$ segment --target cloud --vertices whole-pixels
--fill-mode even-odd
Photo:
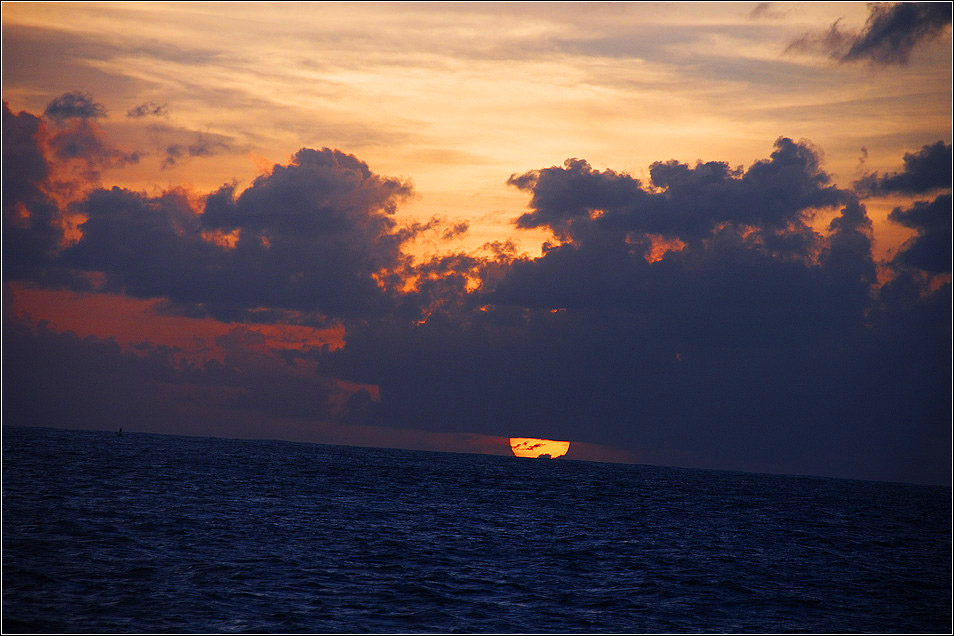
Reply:
[[[787,138],[779,138],[770,159],[757,162],[744,171],[720,162],[699,163],[694,167],[674,161],[654,163],[650,168],[651,188],[644,187],[638,179],[609,170],[597,173],[584,160],[570,159],[561,167],[553,167],[512,176],[507,183],[532,193],[529,212],[516,219],[519,228],[549,227],[559,236],[582,241],[583,235],[602,230],[654,233],[694,240],[706,236],[718,225],[728,223],[759,225],[771,229],[783,228],[792,223],[800,223],[812,209],[836,206],[850,196],[832,185],[830,177],[820,169],[818,153],[806,143],[797,143]]]
[[[778,11],[773,8],[773,2],[762,2],[755,6],[747,16],[751,19],[772,19],[784,17],[789,12],[785,11]]]
[[[141,118],[149,116],[164,116],[168,114],[167,106],[164,104],[156,104],[152,102],[145,102],[127,111],[127,117],[134,118]]]
[[[145,423],[166,417],[183,405],[158,389],[161,384],[171,379],[168,351],[157,349],[144,356],[124,355],[115,341],[92,338],[80,339],[74,334],[57,334],[43,324],[36,327],[4,320],[4,357],[3,380],[5,389],[4,416],[26,425],[47,425],[66,421],[78,427],[99,430],[127,426],[130,419]]]
[[[242,192],[229,184],[210,194],[198,208],[189,192],[174,189],[157,197],[118,188],[98,189],[93,168],[124,159],[103,140],[93,121],[74,121],[50,138],[48,155],[38,139],[41,120],[28,114],[15,116],[6,108],[4,123],[13,142],[4,146],[24,158],[8,175],[5,191],[5,219],[19,227],[8,270],[11,279],[46,280],[57,270],[62,285],[88,290],[90,277],[96,276],[101,290],[146,298],[163,298],[197,315],[211,315],[227,320],[257,320],[264,311],[279,315],[286,311],[331,320],[394,307],[396,292],[380,282],[390,273],[405,269],[409,260],[402,247],[426,231],[454,237],[467,230],[465,222],[450,226],[437,217],[427,224],[400,225],[394,218],[398,203],[414,194],[411,183],[375,174],[365,163],[342,151],[301,149],[287,165],[276,165]],[[45,194],[57,185],[51,182],[50,161],[82,160],[90,170],[72,176],[88,180],[71,198],[54,202]],[[215,152],[222,140],[202,135],[186,151],[194,156]],[[66,240],[66,219],[79,221],[70,240]],[[415,302],[403,301],[410,312],[419,312]]]
[[[830,330],[849,327],[862,319],[874,273],[864,209],[853,203],[844,208],[827,239],[799,226],[779,233],[746,227],[726,227],[715,231],[708,238],[687,244],[683,249],[665,254],[659,262],[647,262],[649,239],[626,232],[601,232],[598,241],[588,236],[585,241],[551,248],[539,259],[516,261],[499,281],[483,292],[487,303],[531,307],[541,310],[564,307],[569,311],[628,313],[656,339],[662,334],[673,341],[721,343],[736,347],[798,344]]]
[[[878,291],[871,249],[871,224],[863,205],[850,193],[832,187],[812,146],[779,140],[771,157],[741,171],[716,162],[691,167],[673,162],[655,163],[650,185],[613,170],[597,171],[582,160],[511,176],[510,183],[531,193],[530,211],[517,221],[524,227],[549,226],[563,238],[537,258],[492,257],[447,265],[442,281],[467,268],[481,276],[482,285],[471,293],[454,286],[458,301],[435,306],[425,321],[411,322],[384,315],[349,329],[346,347],[319,355],[323,368],[381,387],[380,423],[506,435],[517,429],[535,437],[617,444],[650,463],[704,465],[715,454],[723,467],[830,474],[946,476],[950,458],[930,440],[950,439],[943,401],[927,397],[933,390],[944,396],[945,361],[936,346],[949,330],[944,303],[949,284],[900,311],[903,282],[884,293]],[[840,209],[823,235],[801,223],[812,206],[837,202]],[[668,232],[687,240],[654,262],[646,258],[653,232]],[[924,462],[915,469],[904,458],[918,455]],[[898,417],[912,424],[910,430],[897,426]],[[451,298],[450,287],[436,295]]]
[[[917,230],[918,234],[903,245],[891,263],[895,267],[908,267],[934,273],[951,272],[952,218],[951,194],[940,194],[932,201],[917,201],[907,209],[896,207],[888,216],[889,221]],[[855,190],[864,195],[885,195],[889,194],[916,195],[952,189],[952,146],[940,140],[932,144],[923,146],[919,151],[903,154],[903,171],[881,175],[877,173],[868,174],[853,184]]]
[[[392,218],[398,201],[410,195],[412,190],[408,183],[375,175],[366,164],[352,155],[329,149],[314,150],[305,148],[298,151],[287,166],[276,164],[270,174],[257,178],[253,184],[236,199],[231,187],[223,188],[211,198],[202,217],[203,225],[210,228],[247,230],[291,238],[298,236],[317,236],[342,231],[362,229],[375,237],[391,231],[396,225]]]
[[[469,229],[469,222],[465,220],[466,221],[459,221],[452,226],[444,230],[440,237],[446,241],[461,237],[467,233]]]
[[[842,59],[846,61],[867,60],[882,64],[907,64],[911,52],[920,42],[929,40],[942,32],[952,21],[951,5],[947,3],[923,2],[904,2],[892,6],[876,4],[869,5],[870,14],[862,33],[851,42],[851,46]]]
[[[203,275],[223,249],[202,239],[198,219],[185,196],[175,191],[155,198],[115,187],[110,190],[95,190],[74,208],[87,219],[80,227],[82,238],[63,252],[60,261],[67,266],[84,271],[102,272],[105,276],[103,291],[115,291],[142,298],[159,297],[200,301],[206,299],[200,290],[203,284],[209,284]]]
[[[165,170],[173,168],[186,162],[190,159],[198,157],[209,157],[241,150],[234,137],[227,135],[208,131],[196,130],[163,123],[149,123],[146,128],[148,134],[155,146],[156,152],[161,159],[160,164],[160,169]]]
[[[49,285],[65,285],[81,289],[88,289],[89,281],[83,274],[61,264],[58,258],[75,233],[75,218],[68,205],[94,186],[101,166],[134,158],[108,145],[92,122],[77,120],[51,133],[43,119],[25,112],[14,114],[4,102],[3,117],[3,264],[5,279],[25,279]]]
[[[37,139],[41,122],[40,118],[25,112],[14,114],[10,109],[8,104],[3,102],[3,153],[4,157],[3,184],[3,196],[4,208],[40,196],[40,185],[49,177],[50,167]]]
[[[42,278],[53,254],[62,240],[62,229],[58,226],[59,210],[46,194],[44,186],[51,173],[51,167],[39,143],[41,119],[25,112],[14,114],[5,101],[3,107],[3,160],[2,183],[3,221],[3,267],[5,277],[17,278],[21,277]]]
[[[64,94],[52,100],[45,109],[44,116],[48,117],[58,124],[62,124],[71,119],[79,119],[84,120],[102,118],[106,116],[106,108],[101,104],[94,102],[89,94],[79,91],[72,91]]]
[[[876,173],[868,174],[853,184],[853,188],[860,193],[868,195],[875,195],[892,193],[909,194],[919,194],[952,187],[952,147],[940,140],[933,144],[923,146],[917,153],[906,153],[903,158],[904,167],[902,172],[882,175]]]
[[[340,150],[304,148],[242,190],[227,184],[202,199],[181,189],[154,196],[117,188],[95,188],[61,208],[44,196],[52,159],[37,142],[41,119],[5,110],[5,142],[30,161],[5,176],[4,223],[20,220],[15,239],[30,248],[5,254],[5,278],[78,288],[83,275],[97,278],[99,291],[161,299],[166,307],[237,323],[218,343],[225,361],[177,368],[174,355],[145,345],[134,360],[108,342],[18,330],[14,362],[29,371],[13,386],[26,397],[11,403],[22,418],[67,417],[65,407],[31,406],[52,383],[92,421],[97,409],[115,418],[125,404],[153,405],[161,395],[176,405],[157,410],[156,421],[182,412],[245,417],[327,418],[386,427],[507,437],[517,431],[527,436],[615,446],[648,463],[892,479],[945,480],[950,474],[949,360],[950,283],[926,287],[918,278],[937,250],[911,244],[896,260],[897,277],[879,288],[871,248],[871,221],[855,193],[834,186],[818,149],[805,141],[777,138],[768,157],[742,168],[721,161],[652,163],[647,183],[622,172],[594,169],[584,158],[512,175],[508,183],[527,193],[529,206],[516,227],[551,229],[556,238],[539,257],[521,256],[506,244],[414,262],[408,244],[421,235],[464,232],[440,219],[403,226],[397,218],[398,206],[414,193],[410,182],[377,174],[365,162]],[[241,324],[263,316],[308,316],[344,327],[343,347],[286,347],[279,353]],[[926,240],[950,231],[949,198],[891,214]],[[75,241],[64,246],[60,221],[66,212],[84,218]],[[115,409],[101,399],[112,376],[118,376]],[[814,215],[821,208],[835,216],[821,229]],[[69,373],[83,376],[75,391],[66,385]],[[56,367],[57,348],[68,362]]]
[[[85,120],[80,120],[56,132],[50,137],[49,142],[57,157],[62,160],[79,159],[84,160],[91,170],[121,165],[138,163],[141,155],[137,152],[127,152],[109,144],[102,132],[93,124]]]
[[[71,171],[83,171],[78,177],[90,182],[98,180],[100,169],[137,163],[141,156],[137,151],[129,152],[112,145],[94,121],[105,116],[105,108],[86,93],[75,91],[63,95],[51,101],[47,107],[44,116],[56,123],[55,127],[34,130],[32,134],[34,149],[28,152],[35,157],[37,153],[44,154],[41,145],[48,146],[52,153],[50,157],[43,156],[48,168],[44,178],[48,180],[53,172],[60,172],[55,177],[61,181],[67,180],[65,173]],[[82,167],[68,165],[75,160],[81,163]],[[5,117],[8,108],[5,104]]]
[[[403,257],[400,246],[414,235],[402,232],[392,217],[398,202],[412,193],[411,184],[373,174],[365,163],[340,151],[301,149],[289,165],[277,165],[240,194],[230,184],[209,195],[202,210],[195,210],[186,194],[172,191],[156,198],[118,188],[94,191],[74,208],[87,219],[80,227],[82,238],[63,253],[59,262],[74,269],[105,274],[104,288],[140,297],[165,297],[175,302],[202,305],[209,313],[232,321],[260,308],[283,309],[343,316],[389,304],[389,295],[374,279],[379,271],[400,266]],[[210,240],[214,234],[235,236],[232,244]]]
[[[907,64],[914,48],[939,36],[952,21],[951,3],[931,2],[904,2],[896,4],[869,3],[869,15],[864,28],[858,33],[842,31],[837,20],[827,31],[806,34],[789,45],[787,50],[793,50],[822,53],[840,62],[866,61],[878,65]]]
[[[155,430],[190,434],[219,432],[234,435],[239,431],[227,429],[233,419],[259,420],[256,429],[258,436],[269,436],[270,427],[286,418],[348,422],[352,414],[341,407],[356,391],[309,368],[285,361],[262,344],[262,336],[238,326],[217,339],[226,354],[222,362],[212,360],[200,365],[181,360],[174,348],[141,341],[126,351],[114,340],[54,331],[45,323],[33,326],[17,321],[4,321],[4,388],[12,392],[4,397],[4,415],[24,425],[46,425],[66,422],[72,427],[99,430],[134,426],[139,430]]]
[[[184,157],[206,157],[231,151],[233,147],[228,137],[220,135],[197,132],[193,142],[188,144],[174,143],[167,145],[164,149],[164,158],[160,168],[165,169],[178,165]]]
[[[950,193],[936,197],[933,202],[919,201],[908,209],[896,208],[889,214],[889,220],[918,231],[918,235],[905,243],[899,251],[893,262],[899,265],[908,266],[935,273],[952,272],[952,199]]]

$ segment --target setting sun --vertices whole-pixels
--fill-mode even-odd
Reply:
[[[557,441],[544,439],[530,438],[510,438],[510,446],[515,456],[520,457],[529,457],[534,458],[543,456],[547,456],[551,459],[561,457],[567,453],[570,445],[570,441]]]

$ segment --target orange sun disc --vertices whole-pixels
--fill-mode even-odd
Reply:
[[[553,458],[561,457],[567,453],[570,445],[570,441],[557,441],[545,439],[531,438],[510,438],[511,449],[515,456],[520,457],[529,457],[534,458],[543,456],[547,456]]]

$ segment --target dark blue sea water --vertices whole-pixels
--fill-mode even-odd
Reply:
[[[3,632],[754,632],[950,632],[952,624],[951,488],[769,475],[290,443],[3,427],[2,540]]]

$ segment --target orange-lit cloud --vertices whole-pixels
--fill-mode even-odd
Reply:
[[[676,252],[680,251],[686,247],[686,243],[678,238],[668,238],[658,234],[650,234],[646,236],[651,240],[651,247],[645,254],[644,258],[649,263],[654,263],[662,260],[666,253],[673,251]]]

